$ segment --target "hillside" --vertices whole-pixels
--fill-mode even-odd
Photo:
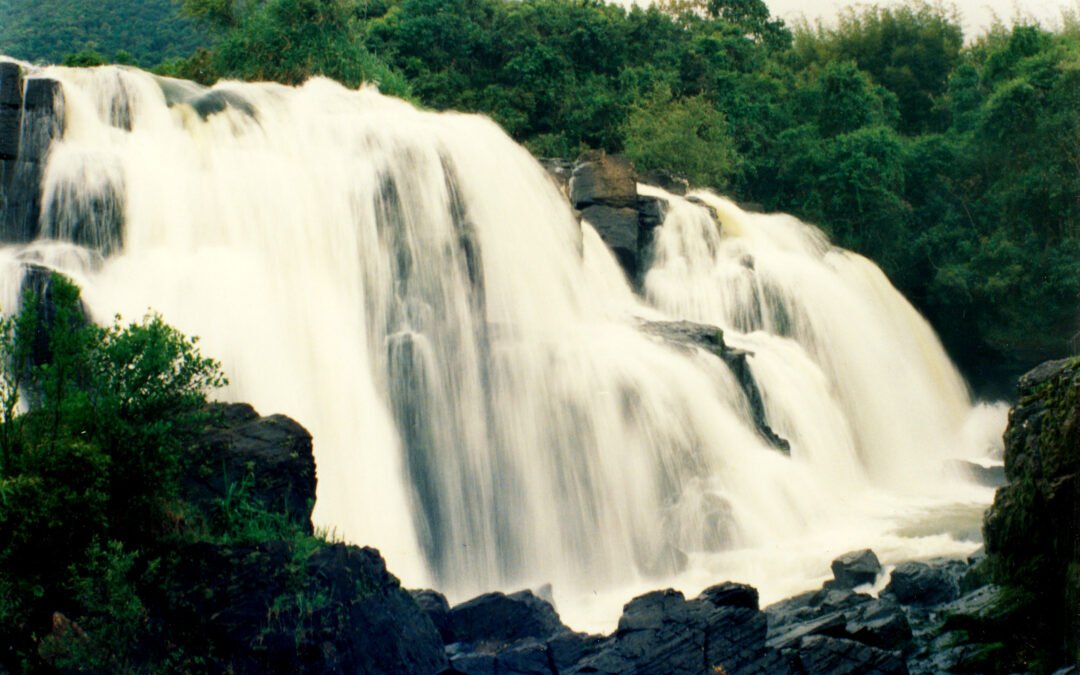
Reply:
[[[84,50],[95,50],[111,60],[126,52],[136,64],[150,66],[172,57],[187,56],[198,47],[206,44],[206,37],[191,20],[180,16],[177,5],[169,0],[112,0],[108,2],[93,2],[89,0],[0,0],[0,53],[33,62],[60,62],[65,55]]]

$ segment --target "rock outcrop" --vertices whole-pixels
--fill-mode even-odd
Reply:
[[[642,323],[641,328],[644,332],[661,338],[668,342],[685,347],[700,348],[717,356],[725,362],[734,375],[746,397],[756,429],[765,441],[774,448],[786,454],[790,452],[790,443],[778,434],[769,426],[761,393],[752,375],[747,359],[752,354],[746,351],[728,347],[724,342],[722,329],[714,326],[686,321],[656,321]]]
[[[1009,484],[998,490],[992,508],[986,513],[984,529],[988,560],[996,581],[1027,594],[1047,634],[1048,649],[1061,649],[1066,657],[1080,664],[1080,357],[1045,363],[1021,377],[1018,387],[1018,403],[1011,412],[1005,436],[1005,471]]]

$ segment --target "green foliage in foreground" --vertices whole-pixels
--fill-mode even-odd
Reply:
[[[174,604],[173,594],[191,590],[174,588],[172,576],[184,547],[195,542],[232,546],[284,540],[295,559],[287,571],[296,589],[304,589],[303,561],[324,539],[310,536],[284,515],[260,509],[247,476],[228,485],[226,496],[206,513],[194,513],[181,492],[189,447],[210,420],[205,394],[225,382],[217,362],[200,355],[196,339],[185,337],[154,314],[136,323],[99,327],[84,320],[77,286],[54,274],[41,297],[27,293],[20,314],[0,318],[0,636],[0,668],[18,672],[57,668],[96,672],[133,672],[178,670],[197,671],[208,649],[197,634],[185,643],[159,614]]]

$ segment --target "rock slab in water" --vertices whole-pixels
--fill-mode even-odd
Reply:
[[[839,588],[849,589],[864,584],[872,584],[881,570],[881,565],[873,551],[866,549],[847,553],[834,560],[831,564],[831,568],[835,581],[835,585]]]
[[[637,197],[637,183],[634,168],[629,159],[620,155],[610,155],[600,153],[587,153],[581,157],[574,168],[570,184],[570,200],[575,209],[584,209],[593,205],[600,204],[615,208],[635,208]]]

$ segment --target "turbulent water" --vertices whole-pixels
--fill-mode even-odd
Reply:
[[[222,83],[211,90],[125,68],[34,70],[63,83],[65,135],[51,146],[42,182],[42,237],[30,245],[2,248],[4,307],[16,303],[22,262],[33,261],[67,272],[81,284],[95,318],[139,318],[151,307],[186,333],[201,335],[203,352],[222,360],[231,384],[219,396],[294,416],[314,434],[319,484],[315,520],[347,540],[377,546],[407,585],[434,585],[458,601],[478,592],[551,583],[563,617],[578,628],[609,628],[623,603],[640,590],[674,585],[691,592],[727,578],[756,584],[766,601],[821,583],[833,556],[870,545],[886,560],[969,552],[977,546],[979,518],[992,493],[949,470],[949,459],[993,460],[1003,422],[1001,407],[975,406],[930,328],[870,261],[831,246],[818,230],[788,217],[750,214],[707,192],[689,200],[641,186],[668,203],[640,296],[633,292],[594,229],[579,222],[543,168],[485,117],[424,112],[368,88],[353,92],[321,79],[295,89],[266,84]],[[727,344],[744,350],[770,426],[792,445],[789,457],[761,439],[742,386],[722,360],[704,351],[674,345],[641,328],[643,320],[687,319],[722,327]]]

